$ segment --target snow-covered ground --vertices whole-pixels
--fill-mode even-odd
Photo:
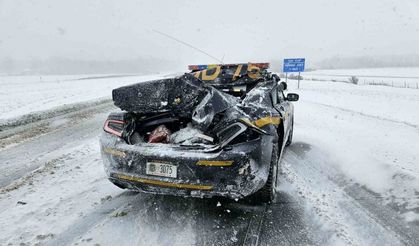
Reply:
[[[0,76],[0,122],[34,112],[47,110],[64,105],[90,101],[106,98],[110,98],[112,89],[120,86],[148,80],[155,78],[164,77],[157,75],[136,76],[126,75],[83,75],[61,76]]]
[[[348,81],[350,76],[355,76],[359,78],[359,84],[363,85],[366,84],[381,84],[396,87],[406,87],[410,88],[419,89],[419,67],[402,67],[400,68],[380,68],[358,69],[347,69],[325,70],[317,70],[303,73],[304,78],[312,80],[323,80]]]
[[[336,168],[350,180],[366,187],[377,194],[384,202],[397,204],[398,206],[406,208],[403,215],[407,221],[419,220],[419,110],[419,91],[410,89],[394,88],[383,86],[363,86],[334,82],[324,82],[302,81],[300,85],[300,89],[296,89],[296,82],[292,80],[289,84],[291,90],[300,94],[301,101],[296,103],[295,118],[295,141],[300,141],[323,153],[320,160],[313,160],[326,168]],[[316,155],[308,158],[317,159]]]
[[[402,88],[396,88],[385,86],[371,86],[355,85],[347,83],[338,82],[316,81],[300,81],[300,92],[303,101],[318,104],[329,105],[338,108],[356,113],[396,122],[400,122],[412,126],[419,126],[419,114],[416,109],[419,105],[419,91],[414,89]],[[293,80],[289,80],[290,85],[295,87],[297,82]]]
[[[218,201],[139,194],[118,189],[107,180],[101,163],[97,136],[101,129],[106,112],[101,112],[93,118],[78,117],[73,115],[70,119],[60,119],[63,123],[52,132],[9,148],[0,149],[0,161],[7,165],[0,165],[0,172],[11,173],[14,166],[21,169],[37,164],[39,168],[0,190],[0,245],[14,244],[70,245],[203,245],[207,244],[224,245],[245,244],[249,238],[257,238],[260,245],[290,245],[298,243],[316,245],[418,245],[419,239],[419,90],[343,83],[303,80],[297,90],[295,81],[289,81],[289,92],[300,93],[300,101],[295,103],[294,143],[286,149],[282,159],[283,173],[280,186],[281,193],[279,203],[260,208],[235,203],[218,205]],[[100,80],[85,80],[100,84]],[[80,118],[77,123],[73,123],[73,118]]]

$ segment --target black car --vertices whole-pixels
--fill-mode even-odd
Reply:
[[[298,95],[291,93],[285,96],[286,84],[280,81],[278,76],[268,71],[269,63],[248,63],[244,64],[226,64],[189,66],[190,72],[178,77],[139,83],[114,89],[112,93],[114,104],[124,111],[111,113],[106,120],[100,142],[105,169],[111,182],[120,187],[144,192],[185,196],[202,197],[222,196],[237,199],[252,195],[262,202],[271,202],[275,197],[275,191],[279,170],[279,160],[285,146],[290,144],[292,140],[294,112],[291,101],[298,101]]]

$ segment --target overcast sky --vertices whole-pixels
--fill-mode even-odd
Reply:
[[[196,46],[217,57],[224,57],[224,62],[257,61],[286,57],[305,57],[317,60],[337,55],[342,56],[408,54],[419,54],[419,0],[302,0],[240,1],[222,0],[190,1],[170,0],[128,1],[124,0],[112,1],[66,0],[0,0],[0,58],[25,59],[46,59],[52,57],[60,57],[91,60],[131,59],[150,56],[174,60],[194,62],[215,62],[209,58],[191,49],[151,31],[155,29],[164,32]]]

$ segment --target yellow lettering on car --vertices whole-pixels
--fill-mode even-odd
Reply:
[[[242,69],[243,65],[240,64],[240,66],[239,64],[233,76],[233,80],[232,78],[233,81],[236,80],[237,77],[240,76],[240,73]]]
[[[209,69],[208,69],[201,71],[202,73],[202,80],[213,80],[217,78],[221,70],[221,66],[217,66],[216,65],[215,70],[213,69],[215,68]],[[208,71],[214,71],[211,75],[207,75]]]
[[[199,78],[199,77],[201,73],[201,71],[199,71],[195,73],[194,76],[195,78]]]
[[[257,79],[261,77],[260,68],[256,66],[252,65],[249,65],[248,68],[248,76],[253,79]]]

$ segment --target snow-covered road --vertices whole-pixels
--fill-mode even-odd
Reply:
[[[254,245],[257,241],[264,245],[275,242],[290,244],[295,240],[309,244],[319,244],[330,236],[328,232],[319,232],[315,225],[305,214],[304,204],[286,193],[282,193],[280,202],[271,206],[254,207],[248,204],[216,199],[199,199],[139,194],[118,189],[106,179],[99,154],[98,137],[106,113],[101,110],[96,114],[89,116],[70,126],[55,128],[38,137],[28,139],[11,148],[4,148],[0,161],[8,164],[0,167],[1,178],[3,185],[0,194],[0,227],[4,228],[0,234],[0,244],[38,243],[49,245],[83,244],[118,245],[178,245],[239,244]],[[61,117],[60,121],[64,125],[76,116]]]
[[[294,143],[287,149],[282,158],[283,171],[278,202],[274,204],[256,207],[246,203],[214,199],[198,199],[142,194],[121,190],[106,180],[99,153],[98,138],[106,113],[114,109],[110,104],[50,119],[14,136],[0,138],[0,245],[36,245],[267,245],[419,245],[419,142],[418,117],[419,91],[415,90],[374,87],[361,87],[339,83],[310,83],[302,81],[302,89],[296,91],[294,83],[290,81],[290,91],[299,93],[302,99],[295,104],[295,122]]]

